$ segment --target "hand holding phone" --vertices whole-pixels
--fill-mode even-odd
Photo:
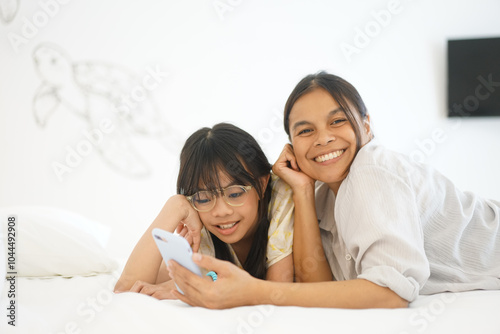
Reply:
[[[197,265],[193,262],[192,257],[193,252],[187,240],[182,237],[158,228],[154,228],[152,232],[153,237],[160,252],[166,264],[171,259],[177,262],[195,274],[201,277],[202,276],[201,271]],[[179,292],[183,294],[180,288],[175,284]]]

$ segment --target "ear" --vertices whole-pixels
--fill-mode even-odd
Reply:
[[[363,121],[363,125],[365,130],[365,134],[371,139],[373,136],[372,130],[371,129],[371,125],[370,116],[371,115],[367,114]]]
[[[265,189],[267,188],[268,183],[270,179],[270,174],[268,174],[266,175],[261,177],[260,180],[261,186],[263,190],[263,195],[262,193],[261,199],[263,198],[265,193]]]

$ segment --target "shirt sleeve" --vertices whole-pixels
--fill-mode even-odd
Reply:
[[[345,241],[347,250],[355,262],[355,269],[357,278],[365,279],[381,286],[389,288],[403,298],[411,302],[418,296],[420,290],[430,276],[429,263],[425,253],[424,246],[423,229],[420,222],[419,212],[414,193],[409,185],[398,175],[378,166],[363,166],[350,172],[339,190],[338,201],[335,214],[340,234]]]
[[[268,209],[270,224],[268,232],[267,259],[267,268],[278,262],[287,256],[292,253],[293,239],[293,221],[294,205],[291,187],[275,175],[271,173],[272,190],[272,194]]]

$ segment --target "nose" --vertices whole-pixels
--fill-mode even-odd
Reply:
[[[314,144],[316,146],[325,146],[336,139],[332,132],[328,130],[317,130],[317,135]]]
[[[211,211],[211,214],[215,217],[221,217],[225,216],[230,215],[233,213],[233,208],[228,204],[226,202],[222,196],[218,196],[214,207]]]

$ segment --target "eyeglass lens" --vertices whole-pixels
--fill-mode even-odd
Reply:
[[[244,187],[238,186],[231,186],[222,190],[225,201],[229,204],[233,206],[238,206],[243,204],[246,198],[247,192]],[[211,209],[215,204],[217,194],[207,191],[198,191],[193,197],[193,202],[196,208],[203,210]]]

